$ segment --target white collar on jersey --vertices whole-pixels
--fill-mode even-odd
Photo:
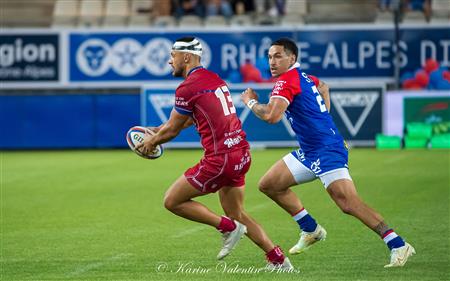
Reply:
[[[300,66],[300,65],[297,61],[292,67],[287,70],[289,71],[295,68],[299,68]]]

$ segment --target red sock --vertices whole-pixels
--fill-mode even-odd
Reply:
[[[283,252],[279,246],[276,246],[270,251],[266,253],[266,257],[269,262],[276,265],[278,264],[282,264],[284,261],[285,257],[283,253]]]
[[[236,225],[234,222],[234,221],[227,217],[223,216],[222,215],[221,220],[219,225],[217,228],[220,232],[225,233],[225,232],[229,232],[233,231],[236,227]]]

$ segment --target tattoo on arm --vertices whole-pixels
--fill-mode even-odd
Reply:
[[[268,106],[265,104],[255,104],[252,108],[252,110],[257,117],[263,120],[265,120],[265,117],[269,112]]]
[[[381,236],[385,233],[390,229],[388,225],[383,221],[379,223],[373,230]]]

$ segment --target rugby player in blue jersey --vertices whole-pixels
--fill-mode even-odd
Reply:
[[[289,250],[289,254],[299,254],[315,243],[325,239],[327,234],[325,230],[307,211],[300,200],[291,189],[292,186],[312,181],[319,178],[330,196],[344,213],[354,216],[380,236],[387,245],[391,252],[390,263],[384,267],[394,267],[403,266],[411,255],[415,254],[415,249],[398,235],[385,222],[381,215],[364,203],[358,195],[354,184],[348,170],[348,151],[344,140],[338,131],[329,113],[330,107],[329,91],[327,85],[315,77],[304,73],[297,62],[298,54],[298,49],[295,42],[287,38],[282,38],[272,43],[268,53],[271,75],[278,78],[270,95],[270,100],[268,104],[259,104],[257,95],[251,87],[242,93],[241,98],[257,117],[269,123],[278,123],[285,114],[296,135],[300,148],[286,155],[273,165],[260,180],[259,185],[260,190],[273,200],[293,217],[301,229],[300,238],[296,244]]]

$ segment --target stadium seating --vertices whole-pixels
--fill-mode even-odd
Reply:
[[[130,11],[129,2],[126,0],[109,0],[106,2],[105,17],[103,22],[103,26],[110,27],[121,26],[125,26],[128,20],[128,18]]]
[[[434,19],[439,20],[445,21],[448,23],[450,20],[450,1],[448,0],[432,0],[431,5],[432,15]]]
[[[375,22],[378,23],[393,23],[394,21],[394,14],[390,11],[380,11],[379,13],[378,11]]]
[[[176,19],[172,16],[159,16],[155,18],[153,22],[153,26],[158,27],[167,27],[176,26]]]
[[[250,15],[235,15],[237,16],[233,16],[230,20],[230,25],[233,26],[248,26],[253,25],[253,21]]]
[[[287,14],[287,15],[281,18],[280,23],[283,26],[295,25],[304,24],[304,19],[302,15],[298,14]]]
[[[181,27],[198,27],[202,26],[202,20],[200,17],[193,15],[187,15],[181,17],[178,24]]]
[[[53,20],[52,25],[56,27],[72,27],[76,25],[79,13],[79,0],[57,0],[54,6],[53,15]]]
[[[287,0],[286,3],[285,9],[285,13],[287,16],[292,15],[302,15],[302,16],[307,14],[307,1],[305,0]]]
[[[393,15],[391,11],[377,12],[377,0],[316,1],[308,0],[285,0],[284,15],[274,9],[274,1],[255,0],[255,12],[246,14],[232,16],[228,21],[220,17],[204,18],[181,18],[179,22],[169,17],[171,8],[170,0],[75,0],[4,0],[0,2],[2,14],[0,21],[1,27],[72,27],[76,26],[85,27],[97,27],[101,26],[108,27],[140,26],[147,27],[153,24],[157,27],[172,26],[230,26],[269,25],[279,24],[287,26],[303,24],[338,23],[364,23],[368,22],[383,23],[389,23],[393,21]],[[432,14],[431,23],[448,23],[450,19],[450,6],[448,0],[432,0]],[[425,20],[422,13],[413,11],[405,14],[404,23],[423,23]],[[21,17],[13,16],[20,13]],[[156,17],[162,17],[156,21]]]
[[[84,27],[89,27],[100,26],[104,12],[104,2],[100,0],[84,0],[81,2],[80,15],[78,25]]]
[[[277,23],[278,21],[278,19],[272,16],[267,15],[263,14],[256,16],[255,23],[257,25],[273,25]]]
[[[407,11],[409,12],[405,13],[402,23],[425,23],[426,21],[426,19],[424,13],[420,11]]]
[[[330,1],[308,1],[309,6],[308,13],[305,17],[305,21],[308,23],[318,24],[325,23],[341,23],[368,22],[374,22],[376,17],[377,7],[377,0],[349,0],[347,1],[337,1],[330,5]]]
[[[19,0],[9,1],[2,0],[0,3],[0,25],[2,28],[15,27],[50,27],[52,20],[53,8],[56,0],[38,0],[34,1],[26,0]]]
[[[152,21],[152,14],[154,6],[154,2],[151,0],[132,0],[131,3],[130,15],[129,22],[128,21],[129,26],[138,27],[146,27],[151,25]]]
[[[216,16],[210,16],[206,17],[205,22],[204,20],[204,24],[206,27],[217,26],[225,26],[227,25],[227,21],[224,16],[218,15],[214,15]]]

